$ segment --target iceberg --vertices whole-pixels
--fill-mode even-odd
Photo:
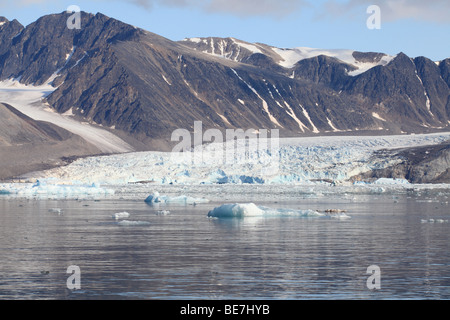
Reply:
[[[383,185],[410,185],[410,183],[408,180],[404,179],[399,179],[385,178],[381,178],[372,183],[374,184]]]
[[[263,210],[252,203],[247,204],[225,204],[219,207],[215,208],[208,213],[208,217],[224,218],[245,217],[249,217],[260,216],[264,215],[264,210]]]
[[[167,210],[160,210],[158,211],[157,211],[156,215],[163,215],[163,216],[165,215],[169,215],[171,212]]]
[[[119,213],[115,213],[112,217],[117,220],[122,219],[124,219],[130,217],[130,214],[127,212],[121,212]]]
[[[164,195],[160,195],[157,191],[155,193],[147,197],[145,201],[146,203],[155,204],[189,204],[208,203],[209,201],[208,199],[200,198],[195,198],[183,195],[179,196],[172,197]]]
[[[63,184],[65,185],[52,184],[48,184],[44,181],[39,180],[35,183],[11,183],[2,186],[4,194],[21,198],[35,198],[58,199],[93,199],[114,195],[115,191],[111,189],[103,188],[96,184],[89,185]]]
[[[118,223],[119,226],[145,226],[150,225],[150,222],[144,221],[137,221],[123,220]]]
[[[257,217],[323,217],[327,215],[313,210],[304,210],[282,209],[274,209],[255,205],[254,203],[241,204],[237,203],[238,204],[225,204],[219,207],[215,208],[208,213],[208,217],[213,218],[234,218]]]
[[[54,208],[47,210],[52,213],[57,213],[55,214],[61,215],[63,212],[63,210],[59,208]]]

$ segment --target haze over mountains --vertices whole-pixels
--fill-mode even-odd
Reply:
[[[424,57],[411,58],[402,53],[392,56],[381,53],[367,53],[350,50],[326,50],[306,48],[282,49],[263,44],[254,44],[231,38],[190,38],[176,42],[108,17],[100,13],[95,15],[82,12],[81,30],[66,28],[70,14],[64,13],[45,16],[24,28],[17,20],[0,19],[0,81],[14,80],[28,86],[52,85],[55,89],[46,96],[44,102],[59,114],[70,114],[80,120],[107,129],[125,140],[137,150],[168,150],[172,132],[179,128],[193,130],[194,121],[202,121],[205,128],[279,129],[282,136],[333,134],[383,134],[424,133],[450,129],[450,59],[436,62]]]

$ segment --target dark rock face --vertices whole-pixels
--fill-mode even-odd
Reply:
[[[382,151],[374,157],[379,157],[384,159],[389,158],[399,160],[400,164],[383,169],[374,170],[352,178],[354,180],[371,180],[381,178],[391,178],[406,179],[412,183],[450,183],[450,143],[449,142],[435,146],[427,146],[388,151]]]
[[[16,21],[0,20],[6,22],[0,26],[0,80],[15,78],[26,84],[40,85],[51,81],[56,90],[47,97],[47,102],[56,110],[62,113],[72,109],[73,113],[84,119],[119,131],[149,145],[152,140],[170,140],[172,131],[179,128],[193,130],[194,121],[203,121],[204,128],[280,129],[282,135],[313,135],[318,133],[352,131],[388,134],[404,132],[422,133],[438,130],[448,130],[450,115],[450,60],[443,60],[439,65],[423,57],[412,59],[401,53],[386,66],[377,66],[357,76],[348,75],[355,67],[328,56],[320,56],[300,61],[291,70],[278,65],[279,57],[264,44],[250,44],[231,38],[224,39],[214,38],[175,42],[99,14],[82,13],[82,29],[69,30],[66,25],[69,14],[62,13],[43,17],[25,28]],[[361,62],[379,62],[385,54],[353,52],[354,59]]]
[[[342,90],[344,86],[351,78],[348,74],[349,71],[355,71],[355,67],[344,63],[335,58],[322,55],[319,56],[302,60],[297,63],[294,69],[294,74],[295,78],[309,80],[326,85],[336,90]]]

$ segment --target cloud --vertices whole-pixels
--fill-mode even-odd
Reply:
[[[334,0],[327,0],[323,7],[323,10],[320,16],[325,17],[331,17],[340,18],[361,15],[371,5],[377,5],[381,8],[382,21],[396,21],[406,19],[413,19],[419,21],[423,21],[441,23],[450,23],[450,0],[387,0],[382,1],[378,0],[350,0],[345,2]]]
[[[414,19],[420,21],[443,23],[450,23],[450,0],[394,0],[93,0],[100,2],[126,2],[150,10],[158,6],[199,9],[204,12],[215,13],[224,13],[242,17],[263,16],[277,18],[281,18],[286,17],[293,13],[297,13],[304,9],[312,10],[316,17],[342,19],[362,17],[366,17],[366,8],[371,5],[380,5],[383,21],[395,21],[405,19]],[[59,3],[55,0],[6,0],[6,4],[18,6],[22,6],[51,3]]]

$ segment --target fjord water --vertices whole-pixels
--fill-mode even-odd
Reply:
[[[257,204],[277,208],[306,209],[322,210],[336,208],[348,210],[351,219],[340,220],[321,217],[266,217],[235,219],[207,219],[208,211],[222,203],[201,204],[196,206],[173,206],[153,207],[141,201],[128,200],[74,201],[0,199],[0,299],[257,299],[450,299],[450,265],[449,223],[430,223],[429,219],[449,219],[448,196],[436,191],[422,195],[390,195],[386,194],[305,198],[287,202],[275,201]],[[77,265],[81,272],[81,290],[67,289],[67,267]],[[380,266],[380,290],[369,290],[366,285],[368,277],[367,268],[373,265]],[[120,212],[131,213],[127,220],[141,223],[118,223],[111,215]],[[162,216],[160,210],[171,211]]]

